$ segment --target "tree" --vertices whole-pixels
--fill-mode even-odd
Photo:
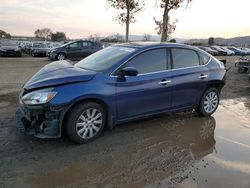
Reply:
[[[170,21],[170,17],[169,15],[170,11],[175,10],[176,10],[181,7],[184,2],[186,1],[186,6],[193,0],[161,0],[160,8],[163,8],[164,10],[162,21],[158,21],[154,18],[156,25],[156,27],[157,33],[161,35],[161,41],[163,42],[167,41],[168,38],[171,33],[175,30],[176,26],[175,27],[176,21],[172,23]]]
[[[143,36],[142,40],[145,41],[150,41],[152,36],[149,34],[145,33]]]
[[[51,38],[52,33],[51,29],[47,28],[42,28],[44,29],[37,29],[34,33],[36,38],[41,38],[45,40],[50,40]]]
[[[0,39],[3,38],[10,39],[11,37],[12,36],[8,33],[2,30],[0,30]]]
[[[117,43],[118,42],[119,43],[124,42],[123,36],[118,33],[115,34],[111,35],[110,35],[100,40],[102,42],[106,42]]]
[[[215,44],[214,43],[214,38],[212,37],[211,36],[208,40],[208,44],[211,45]]]
[[[66,39],[66,34],[63,32],[55,32],[57,33],[52,33],[51,36],[51,40],[55,42],[65,41]]]
[[[107,0],[108,3],[111,7],[122,11],[119,15],[118,13],[116,20],[122,25],[126,24],[126,42],[128,42],[129,31],[129,27],[130,23],[134,23],[136,20],[134,15],[140,11],[142,11],[145,5],[144,1],[143,0],[141,4],[140,1],[141,0]]]
[[[174,43],[176,43],[176,38],[175,40],[174,38],[169,41],[169,42]]]
[[[170,21],[168,23],[167,38],[175,31],[176,27],[177,20],[175,20],[175,22],[174,20],[171,24]],[[154,19],[156,25],[155,30],[156,30],[158,35],[161,35],[163,30],[163,21],[160,21],[156,20],[155,16],[153,19]],[[170,19],[169,17],[168,20],[170,20]]]

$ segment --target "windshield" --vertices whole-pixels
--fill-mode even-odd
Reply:
[[[99,72],[103,71],[111,67],[121,60],[126,56],[132,52],[135,51],[135,48],[127,47],[116,46],[112,46],[99,51],[93,54],[82,60],[76,64],[74,65],[76,66],[84,69],[91,70]]]

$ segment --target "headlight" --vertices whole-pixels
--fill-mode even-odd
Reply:
[[[22,97],[22,101],[24,104],[31,105],[44,104],[50,101],[57,93],[55,92],[50,91],[47,89],[43,90],[40,90],[32,92],[27,94]]]

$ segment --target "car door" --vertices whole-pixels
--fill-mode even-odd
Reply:
[[[82,41],[81,56],[81,58],[84,58],[88,56],[93,53],[94,47],[94,43],[87,41]]]
[[[66,46],[66,54],[67,58],[77,58],[81,57],[81,53],[82,47],[81,41],[77,41],[77,42],[72,43]]]
[[[209,69],[202,63],[203,61],[196,51],[190,49],[178,48],[171,48],[172,60],[172,79],[171,77],[172,83],[172,104],[173,108],[178,109],[189,107],[192,107],[198,104],[203,91],[207,85],[207,78],[209,75]],[[210,57],[206,56],[208,61]]]
[[[141,116],[158,112],[169,109],[171,106],[171,88],[170,90],[171,82],[171,71],[168,71],[168,60],[169,58],[168,51],[166,48],[149,50],[138,55],[127,62],[121,69],[125,67],[135,67],[138,71],[139,74],[137,76],[117,77],[116,86],[116,105],[118,121],[120,120],[124,120],[133,118],[137,116]]]

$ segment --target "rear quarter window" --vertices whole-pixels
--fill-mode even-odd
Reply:
[[[199,52],[199,55],[201,59],[201,62],[199,62],[203,65],[207,64],[210,59],[211,58],[207,55],[203,53]]]
[[[171,48],[172,53],[173,63],[173,67],[174,69],[183,68],[197,66],[201,65],[200,64],[200,62],[198,54],[193,50],[177,48],[173,48],[172,50]]]

